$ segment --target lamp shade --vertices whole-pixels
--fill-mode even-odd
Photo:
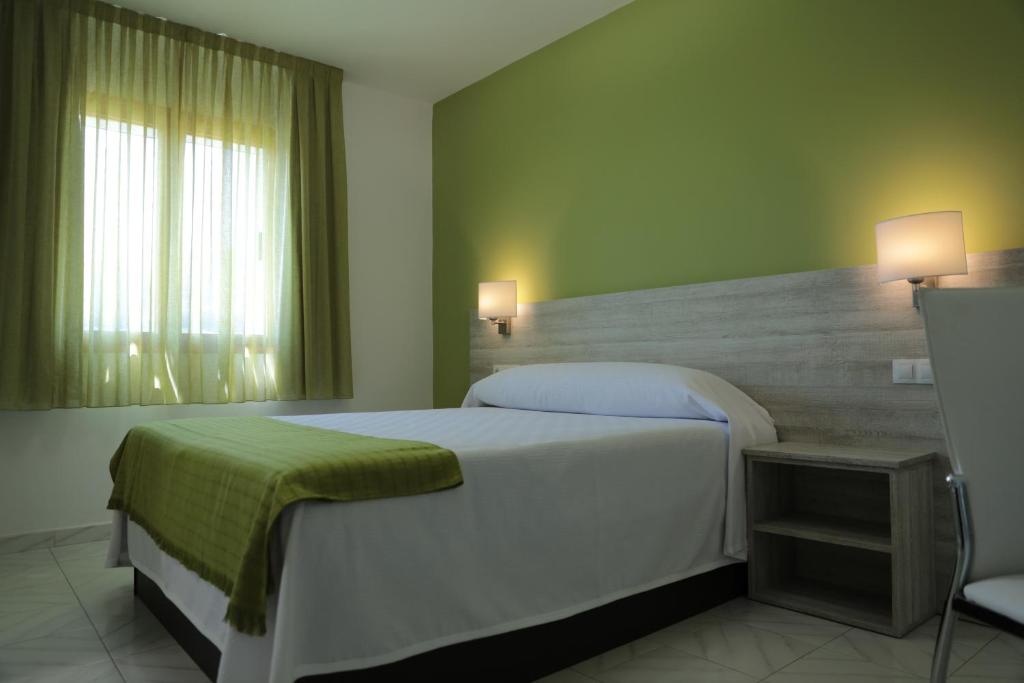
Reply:
[[[942,211],[910,215],[887,220],[876,224],[876,243],[879,282],[967,273],[967,266],[963,232],[962,211]]]
[[[517,317],[517,293],[515,280],[500,281],[484,282],[479,283],[478,298],[478,314],[481,319],[487,319]]]

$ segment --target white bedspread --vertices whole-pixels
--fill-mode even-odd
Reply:
[[[374,666],[446,645],[553,620],[733,562],[722,553],[729,425],[710,421],[595,416],[484,408],[286,417],[290,422],[362,434],[428,441],[453,450],[459,457],[466,483],[458,488],[417,496],[345,503],[306,502],[288,509],[279,522],[283,560],[279,589],[270,598],[267,635],[259,638],[240,634],[223,621],[227,598],[160,550],[140,527],[121,519],[111,546],[112,559],[128,560],[160,585],[164,592],[221,651],[220,683],[290,682],[302,676]]]

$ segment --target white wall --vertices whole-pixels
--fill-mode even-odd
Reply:
[[[170,418],[225,415],[265,415],[432,407],[432,271],[431,104],[346,83],[343,90],[349,196],[351,316],[354,389],[353,400],[273,402],[203,406],[160,406],[39,411],[0,411],[0,537],[32,531],[72,527],[107,521],[106,502],[110,489],[108,461],[128,428],[140,422]]]

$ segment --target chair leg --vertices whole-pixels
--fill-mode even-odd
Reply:
[[[930,683],[946,683],[948,675],[948,668],[956,623],[958,616],[952,605],[952,600],[950,599],[943,614],[933,655],[930,679]]]
[[[957,554],[956,563],[933,655],[930,682],[935,683],[945,683],[948,675],[948,668],[955,626],[958,616],[954,606],[954,599],[963,590],[973,554],[973,537],[971,531],[968,500],[964,477],[957,474],[951,474],[946,477],[946,481],[953,495],[955,512],[954,517],[954,527],[957,543]]]

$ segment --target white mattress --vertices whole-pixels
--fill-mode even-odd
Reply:
[[[710,421],[611,417],[484,408],[286,417],[284,421],[383,437],[425,440],[453,450],[459,457],[465,482],[461,487],[424,495],[347,503],[306,502],[287,509],[280,520],[282,562],[279,588],[269,599],[268,632],[260,638],[239,634],[222,621],[228,598],[158,549],[143,529],[122,519],[111,547],[112,559],[129,560],[154,581],[222,652],[219,682],[290,682],[302,676],[380,665],[445,645],[554,620],[736,561],[722,554],[729,425]]]

